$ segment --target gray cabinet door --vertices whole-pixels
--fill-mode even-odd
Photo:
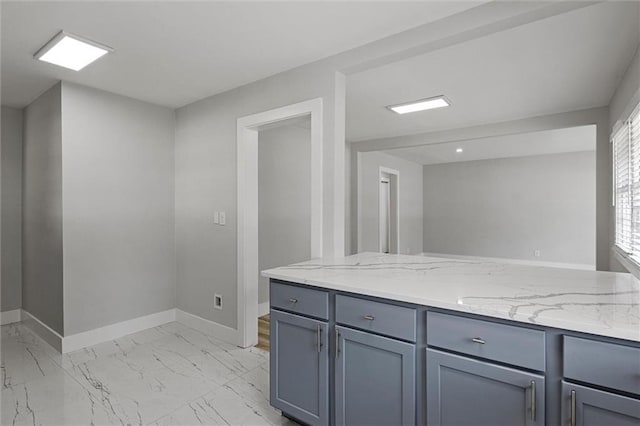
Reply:
[[[338,346],[336,353],[335,376],[335,398],[336,424],[349,426],[392,425],[415,425],[415,345],[343,327],[337,326],[335,330]]]
[[[296,418],[310,425],[329,425],[328,399],[329,395],[328,376],[328,350],[327,323],[271,309],[270,316],[270,368],[270,397],[271,405]]]
[[[544,377],[519,370],[427,348],[427,423],[431,426],[465,426],[470,425],[479,426],[483,425],[490,426],[545,425],[545,384]]]
[[[562,411],[563,415],[562,424],[569,426],[640,426],[640,400],[610,393],[583,386],[562,382]]]

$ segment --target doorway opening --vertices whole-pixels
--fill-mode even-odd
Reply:
[[[379,232],[379,250],[381,253],[398,254],[399,240],[399,171],[383,167],[379,168],[379,212],[378,216]]]
[[[309,166],[310,160],[310,115],[279,121],[275,123],[259,127],[258,148],[258,216],[258,241],[259,271],[305,261],[311,258],[310,247],[311,229],[311,179]],[[269,350],[269,278],[258,276],[258,347]]]
[[[237,138],[238,194],[237,219],[238,245],[237,249],[238,309],[237,313],[238,333],[238,345],[244,347],[254,346],[258,343],[259,293],[260,263],[259,246],[259,132],[273,127],[286,120],[310,117],[310,154],[306,166],[310,179],[309,189],[310,213],[309,258],[322,257],[322,99],[318,98],[264,112],[239,118],[237,122]],[[266,310],[263,304],[262,313]]]

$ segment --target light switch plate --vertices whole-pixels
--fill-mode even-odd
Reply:
[[[226,216],[225,212],[219,212],[219,224],[221,225],[225,225],[226,223]]]
[[[214,224],[219,224],[219,213],[220,212],[216,211],[214,213]]]

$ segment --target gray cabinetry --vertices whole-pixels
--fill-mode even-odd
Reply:
[[[435,426],[460,426],[464,425],[509,426],[525,425],[529,426],[545,424],[545,381],[543,376],[432,349],[427,349],[427,424]]]
[[[564,336],[563,363],[565,380],[562,384],[562,424],[573,426],[601,425],[614,426],[640,425],[640,399],[636,399],[640,394],[640,348],[568,336]],[[579,385],[571,382],[578,381],[589,385]]]
[[[562,387],[562,401],[563,425],[578,426],[640,426],[640,400],[584,386],[563,382]]]
[[[338,294],[336,297],[336,322],[342,324],[358,328],[370,332],[400,339],[412,342],[416,342],[416,309],[398,306],[386,303],[377,302],[369,300],[346,296]]]
[[[545,371],[545,335],[544,331],[509,325],[436,312],[427,312],[427,337],[429,346],[436,347],[481,358],[539,371]]]
[[[271,327],[270,346],[271,354],[270,358],[271,378],[270,384],[271,404],[291,416],[311,425],[329,425],[329,398],[328,327],[326,322],[321,321],[271,309],[270,318]]]
[[[328,292],[309,288],[300,287],[272,281],[270,289],[270,307],[298,314],[314,317],[328,321],[329,310]]]
[[[640,348],[629,347],[616,344],[595,341],[588,339],[564,336],[563,360],[564,368],[564,377],[570,379],[592,384],[629,393],[640,394]]]
[[[415,379],[415,345],[385,337],[340,326],[335,326],[337,345],[335,371],[335,408],[337,425],[415,425]]]
[[[640,426],[640,343],[631,342],[503,320],[325,289],[319,287],[271,280],[271,327],[270,392],[271,404],[285,414],[309,425],[386,426],[425,424],[429,426]]]

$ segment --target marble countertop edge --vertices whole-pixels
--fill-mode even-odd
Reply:
[[[352,263],[355,256],[368,260],[387,259],[377,254],[366,253],[343,258],[348,261],[337,266],[345,266],[346,270],[332,270],[341,259],[329,259],[325,270],[318,259],[288,267],[276,268],[263,271],[263,275],[270,278],[338,291],[447,310],[506,320],[515,322],[631,341],[640,342],[640,306],[638,302],[640,294],[640,283],[636,280],[627,281],[626,274],[606,273],[615,280],[620,280],[624,283],[622,304],[618,292],[613,296],[606,294],[611,289],[606,286],[577,290],[568,284],[566,288],[557,288],[557,292],[567,291],[570,295],[548,296],[543,285],[538,293],[536,287],[520,287],[516,284],[511,288],[503,288],[499,281],[488,285],[498,285],[503,294],[484,300],[465,301],[464,299],[484,299],[473,295],[464,283],[450,291],[445,290],[436,296],[433,286],[436,279],[425,278],[424,272],[406,271],[403,276],[378,278],[373,285],[364,285],[372,278],[361,271],[355,271],[348,269],[359,265]],[[420,256],[400,256],[395,258],[408,262],[414,260],[419,263]],[[573,271],[549,269],[548,274],[561,273],[572,277]],[[425,282],[425,293],[421,294],[415,290],[421,282]],[[554,297],[558,300],[539,302],[546,297]],[[579,303],[579,297],[589,298],[588,303]],[[537,299],[533,304],[526,301],[527,296]],[[464,274],[466,280],[473,279],[473,273]],[[462,263],[454,267],[464,269],[466,265]],[[583,277],[584,271],[580,271],[575,277]],[[305,263],[309,265],[309,269],[304,269]],[[541,274],[540,269],[531,269]],[[586,271],[595,274],[603,274],[593,271]],[[577,292],[578,296],[573,296],[573,292]]]

